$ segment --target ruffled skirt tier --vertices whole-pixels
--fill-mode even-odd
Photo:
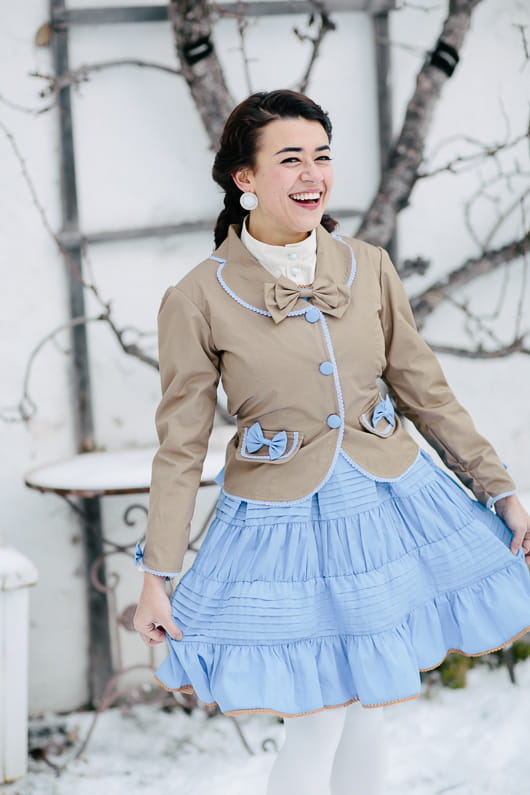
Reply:
[[[508,548],[513,535],[499,517],[474,500],[423,451],[405,474],[394,480],[377,479],[360,470],[342,451],[328,480],[316,494],[295,503],[251,503],[221,492],[214,519],[190,569],[183,575],[172,596],[173,618],[184,634],[181,642],[168,638],[169,654],[155,675],[168,690],[194,691],[203,702],[216,702],[224,713],[268,711],[287,716],[303,714],[359,700],[367,708],[417,698],[421,688],[420,671],[437,667],[451,650],[477,656],[498,648],[530,630],[530,574],[521,549],[515,557]]]

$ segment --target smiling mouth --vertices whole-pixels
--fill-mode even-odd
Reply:
[[[322,193],[318,191],[314,191],[310,192],[305,192],[290,194],[289,197],[299,205],[311,208],[312,207],[316,207],[319,205],[322,195]]]

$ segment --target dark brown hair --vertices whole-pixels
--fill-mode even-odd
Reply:
[[[264,126],[274,120],[299,117],[312,121],[317,121],[322,125],[331,141],[332,125],[328,115],[319,105],[303,94],[289,90],[278,90],[270,92],[258,92],[251,95],[234,108],[225,124],[212,170],[212,176],[225,192],[224,207],[217,220],[214,235],[216,247],[226,238],[230,224],[241,223],[248,211],[242,208],[239,201],[242,192],[233,181],[231,174],[243,166],[254,167],[258,144],[259,132]],[[334,230],[338,223],[331,216],[324,214],[320,223],[330,232]]]

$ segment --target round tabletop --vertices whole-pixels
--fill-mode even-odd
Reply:
[[[109,495],[148,493],[151,477],[151,465],[158,447],[141,447],[114,451],[92,452],[79,454],[57,462],[37,467],[26,474],[24,480],[27,486],[42,492],[50,492],[65,496],[76,496],[86,498]],[[200,482],[201,486],[214,485],[216,476],[224,465],[226,445],[236,431],[235,425],[214,426],[211,434]]]

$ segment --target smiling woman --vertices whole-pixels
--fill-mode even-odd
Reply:
[[[299,242],[307,237],[309,230],[318,226],[328,202],[333,182],[333,174],[328,136],[326,131],[319,122],[296,118],[275,120],[261,130],[254,168],[246,167],[237,170],[233,175],[234,182],[242,192],[253,192],[258,198],[258,205],[250,214],[247,226],[248,231],[256,240],[273,245],[284,245]]]
[[[166,689],[195,692],[202,701],[216,703],[225,714],[259,711],[285,716],[286,740],[271,771],[266,795],[379,795],[384,791],[385,753],[381,707],[419,697],[422,671],[437,667],[451,650],[476,657],[506,644],[530,629],[530,577],[524,557],[530,558],[530,519],[520,504],[510,475],[448,386],[435,356],[418,334],[403,286],[385,251],[360,240],[335,234],[336,222],[324,213],[334,181],[330,155],[331,125],[326,113],[309,98],[288,90],[252,95],[231,112],[212,171],[226,194],[215,232],[217,249],[164,295],[159,315],[160,369],[163,395],[156,416],[160,446],[153,463],[146,546],[137,556],[146,574],[134,624],[147,645],[168,639],[169,653],[156,675]],[[167,599],[162,580],[181,571],[196,494],[213,421],[220,377],[238,428],[227,446],[216,515],[194,561]],[[411,419],[475,499],[421,450],[402,423],[401,414]],[[378,393],[381,380],[389,387],[386,396]]]
[[[246,213],[239,203],[242,194],[251,193],[258,198],[258,206],[250,212],[249,221],[252,236],[256,239],[272,245],[283,245],[303,240],[309,232],[321,223],[331,233],[336,226],[336,222],[324,213],[333,183],[330,149],[332,126],[328,115],[312,100],[295,92],[284,91],[256,94],[235,108],[226,123],[212,170],[212,176],[225,192],[225,209],[220,215],[215,233],[215,242],[218,246],[226,237],[230,223],[241,223]],[[311,213],[295,216],[293,206]],[[274,97],[273,101],[263,102],[265,96]]]

